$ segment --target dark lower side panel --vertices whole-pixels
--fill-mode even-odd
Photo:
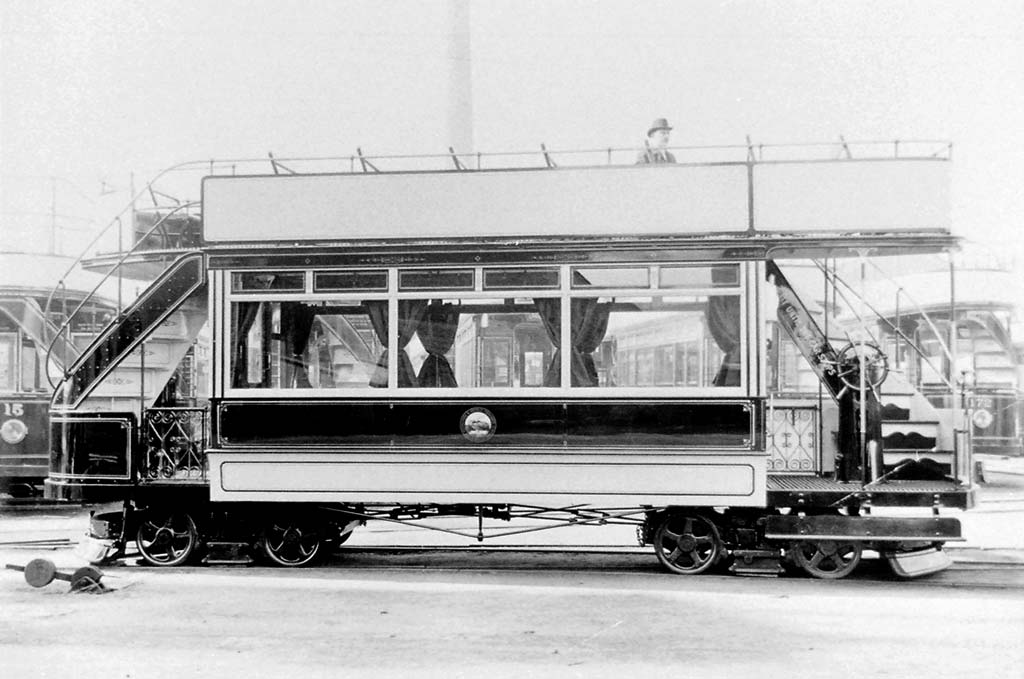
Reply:
[[[758,447],[755,435],[760,404],[754,401],[682,400],[520,400],[485,398],[477,399],[290,401],[223,401],[216,404],[216,447],[378,445],[417,446],[448,449],[501,447],[642,448],[722,448],[749,450]],[[489,436],[479,440],[466,435],[465,424],[468,414],[483,410],[491,426]]]

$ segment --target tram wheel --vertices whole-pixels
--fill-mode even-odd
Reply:
[[[136,533],[136,542],[140,553],[145,561],[154,566],[178,566],[184,564],[193,554],[199,542],[199,536],[195,523],[189,514],[178,512],[160,512],[147,515],[140,524]]]
[[[838,579],[846,577],[855,570],[861,561],[862,551],[862,546],[859,542],[828,540],[820,541],[804,541],[793,543],[790,549],[793,561],[808,574],[818,579]]]
[[[680,574],[698,574],[707,570],[718,561],[722,551],[721,541],[716,527],[713,522],[703,516],[682,514],[669,514],[661,522],[654,535],[654,548],[659,561],[669,571]]]
[[[272,521],[265,527],[261,540],[262,549],[268,558],[277,565],[288,567],[298,567],[312,564],[321,555],[323,542],[322,532],[316,524],[310,520],[293,518],[284,518]]]

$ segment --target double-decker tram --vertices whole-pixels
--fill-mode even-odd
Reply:
[[[93,516],[93,537],[116,549],[134,539],[143,558],[156,566],[259,556],[286,567],[310,564],[368,520],[439,526],[443,517],[471,517],[479,530],[449,530],[473,541],[566,526],[627,524],[670,572],[696,575],[721,563],[737,573],[776,574],[788,562],[821,579],[851,574],[865,550],[881,553],[903,577],[935,572],[949,564],[941,544],[962,539],[958,519],[940,514],[974,505],[968,411],[952,409],[933,423],[933,434],[953,463],[944,475],[914,459],[885,464],[886,356],[862,337],[834,344],[812,298],[804,302],[785,274],[790,262],[945,252],[955,245],[948,223],[947,156],[931,148],[915,156],[902,145],[899,154],[838,161],[819,158],[738,159],[645,166],[615,164],[529,167],[394,171],[328,171],[206,176],[202,185],[201,233],[67,372],[53,397],[51,490],[57,493],[122,493],[123,508]],[[209,335],[207,391],[184,402],[167,396],[203,332]],[[776,377],[781,333],[819,387],[788,394]],[[482,529],[503,520],[508,530]]]
[[[3,273],[0,289],[0,491],[16,497],[27,497],[41,493],[49,469],[50,453],[48,412],[51,390],[48,380],[64,365],[75,359],[83,346],[112,319],[114,302],[100,296],[92,296],[57,342],[56,330],[65,320],[69,307],[77,306],[90,296],[95,279],[80,271],[62,286],[57,295],[57,300],[47,313],[46,301],[71,259],[49,254],[0,252],[0,269]],[[47,358],[47,349],[52,345],[54,349]]]

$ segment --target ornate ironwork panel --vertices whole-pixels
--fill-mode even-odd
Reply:
[[[144,454],[140,464],[139,477],[141,481],[162,482],[197,482],[207,480],[207,463],[205,452],[207,437],[207,409],[177,407],[173,408],[154,408],[146,411],[144,421]]]
[[[769,455],[767,471],[777,473],[813,473],[817,471],[819,458],[818,443],[818,414],[815,408],[775,407],[769,410],[767,444]]]

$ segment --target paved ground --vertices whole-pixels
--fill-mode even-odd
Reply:
[[[361,527],[325,567],[295,571],[259,567],[158,569],[129,565],[105,569],[105,581],[116,590],[104,596],[69,595],[64,582],[32,590],[18,573],[0,570],[0,677],[112,678],[253,677],[446,677],[627,677],[666,674],[703,677],[886,676],[909,678],[1020,676],[1024,650],[1024,478],[1015,461],[992,460],[977,510],[958,514],[969,541],[949,549],[956,562],[949,571],[911,582],[894,581],[882,562],[868,561],[847,581],[826,582],[797,577],[773,579],[710,575],[679,577],[661,572],[649,548],[636,548],[632,527],[575,528],[522,535],[500,541],[513,546],[498,551],[449,534],[384,523]],[[84,565],[71,546],[87,529],[86,511],[52,509],[45,512],[9,512],[0,517],[0,563],[21,563],[42,555],[69,569]],[[437,525],[473,533],[475,521],[453,518]],[[508,530],[509,524],[495,522],[492,530]]]
[[[118,590],[102,596],[68,595],[57,585],[35,591],[11,579],[0,580],[0,676],[79,678],[285,677],[464,678],[697,676],[702,678],[749,677],[847,676],[916,678],[1017,676],[1024,659],[1024,583],[999,584],[966,571],[956,586],[928,581],[894,582],[868,577],[829,582],[800,578],[779,579],[668,575],[619,555],[610,562],[561,552],[540,566],[521,555],[502,554],[497,569],[463,554],[461,563],[416,560],[403,567],[388,557],[365,556],[367,568],[323,568],[294,571],[262,568],[112,569],[108,579]]]

